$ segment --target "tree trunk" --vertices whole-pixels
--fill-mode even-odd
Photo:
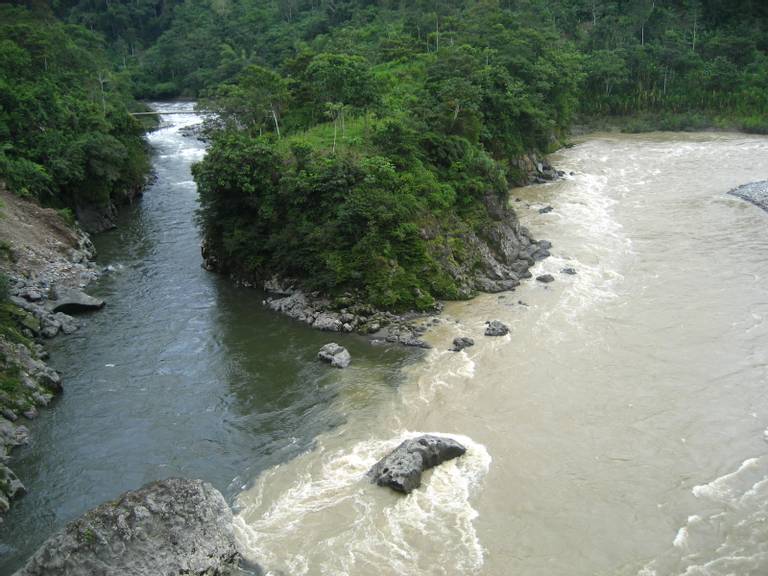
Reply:
[[[277,115],[273,104],[271,107],[271,112],[273,119],[275,127],[276,133],[279,140],[281,136],[279,124]]]

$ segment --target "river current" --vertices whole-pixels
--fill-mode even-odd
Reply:
[[[427,352],[372,346],[359,336],[331,336],[352,351],[353,365],[342,372],[317,363],[315,353],[331,337],[266,311],[259,292],[240,288],[200,268],[199,237],[194,221],[196,193],[188,167],[205,153],[203,145],[178,130],[199,120],[193,113],[164,117],[165,126],[150,135],[157,179],[141,203],[124,214],[119,228],[96,239],[100,263],[116,268],[90,289],[109,303],[73,336],[52,342],[52,363],[65,377],[65,394],[32,425],[33,445],[16,452],[16,469],[30,493],[14,504],[0,531],[0,574],[12,573],[52,531],[92,506],[153,479],[178,475],[207,479],[224,492],[236,511],[236,534],[243,554],[273,575],[409,575],[688,576],[763,575],[768,573],[768,321],[768,213],[724,193],[740,184],[768,178],[768,138],[723,133],[620,135],[593,135],[551,157],[554,165],[572,174],[557,183],[512,190],[511,201],[535,236],[553,241],[552,257],[537,265],[534,274],[552,273],[555,283],[526,282],[514,292],[447,304],[440,323],[426,336],[435,347]],[[422,431],[455,436],[468,447],[468,453],[427,473],[421,488],[406,498],[361,480],[367,468],[404,438]],[[502,339],[482,336],[485,320],[507,322],[512,332]],[[476,345],[457,354],[446,350],[458,335],[474,337]],[[189,104],[163,105],[163,109],[190,110]]]

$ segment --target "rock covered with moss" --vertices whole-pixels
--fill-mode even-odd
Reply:
[[[233,515],[221,493],[205,481],[173,478],[150,483],[137,490],[128,492],[113,501],[102,504],[70,523],[46,541],[15,576],[152,576],[201,575],[212,576],[227,573],[238,560],[232,523]]]

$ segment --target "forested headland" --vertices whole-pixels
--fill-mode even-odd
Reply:
[[[627,130],[721,128],[768,132],[768,5],[756,0],[440,0],[405,2],[361,0],[130,0],[60,0],[53,3],[30,1],[2,7],[0,78],[0,176],[13,191],[69,211],[89,203],[106,204],[142,184],[148,167],[141,126],[130,114],[142,99],[193,98],[218,117],[208,157],[195,169],[201,197],[200,219],[208,249],[223,270],[259,279],[275,273],[301,278],[308,287],[334,296],[355,289],[370,302],[385,308],[428,308],[439,298],[467,297],[471,291],[457,277],[479,263],[465,241],[510,214],[498,213],[510,185],[524,182],[532,154],[546,153],[562,145],[574,124],[617,123]]]

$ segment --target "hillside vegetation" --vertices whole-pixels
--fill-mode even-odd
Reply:
[[[19,7],[4,5],[0,7],[0,177],[14,193],[70,212],[82,206],[105,206],[142,188],[149,167],[147,147],[143,139],[144,128],[128,114],[128,109],[138,106],[131,95],[129,76],[112,70],[102,37],[80,26],[64,24],[51,17]]]
[[[134,98],[193,97],[220,118],[208,157],[195,170],[201,197],[200,219],[210,259],[222,270],[253,279],[277,274],[299,278],[306,287],[337,297],[350,291],[383,308],[429,308],[437,298],[469,297],[476,287],[466,280],[488,250],[511,262],[525,257],[526,236],[505,204],[508,186],[526,181],[532,155],[558,148],[574,122],[621,122],[627,130],[735,127],[760,132],[768,129],[768,6],[753,0],[282,0],[60,0],[55,3],[27,2],[29,9],[4,7],[0,130],[9,136],[0,157],[0,173],[16,191],[62,207],[108,200],[140,182],[147,164],[138,126],[126,113]],[[514,242],[488,237],[487,231],[503,220],[514,229]]]

